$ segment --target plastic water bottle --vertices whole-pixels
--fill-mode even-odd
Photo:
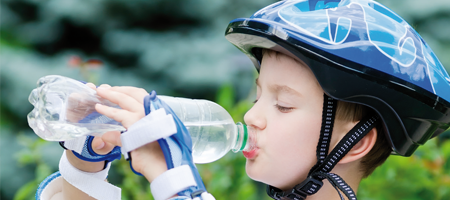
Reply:
[[[158,98],[159,98],[170,106],[186,127],[191,135],[193,146],[193,157],[195,163],[210,163],[224,156],[227,152],[231,150],[234,152],[245,151],[249,151],[254,148],[256,139],[253,134],[249,133],[246,126],[239,122],[235,124],[232,118],[224,108],[213,102],[206,100],[202,100],[163,96],[159,95]]]
[[[124,131],[125,129],[120,123],[95,111],[95,104],[99,103],[109,106],[118,107],[118,106],[106,100],[99,97],[94,89],[90,88],[82,82],[62,76],[51,75],[40,78],[37,83],[37,88],[33,90],[29,96],[29,102],[35,107],[27,116],[29,125],[37,135],[46,140],[53,141],[64,141],[87,135],[97,136],[108,131],[116,131],[114,130]]]
[[[120,123],[97,112],[94,107],[98,103],[109,106],[119,108],[119,106],[109,101],[98,96],[95,90],[76,80],[61,76],[56,75],[44,76],[38,80],[37,88],[32,91],[29,97],[30,102],[35,108],[27,115],[29,125],[37,135],[46,140],[53,141],[64,141],[79,137],[88,135],[97,136],[109,131],[124,131],[125,129]],[[247,127],[239,122],[235,124],[233,120],[227,111],[219,105],[211,101],[180,98],[159,95],[158,97],[169,105],[176,114],[185,125],[191,136],[193,144],[193,154],[194,162],[199,163],[207,163],[215,161],[222,157],[230,150],[234,152],[243,151],[248,151],[254,148],[256,138],[247,131]]]

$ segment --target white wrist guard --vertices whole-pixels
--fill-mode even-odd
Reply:
[[[105,181],[108,175],[111,163],[108,163],[106,168],[99,172],[93,173],[85,172],[78,169],[71,165],[71,164],[67,158],[65,151],[64,151],[59,164],[59,169],[62,177],[69,183],[82,191],[92,197],[101,200],[121,200],[121,189]]]
[[[64,143],[64,147],[67,149],[72,150],[78,153],[78,154],[82,154],[82,151],[84,147],[87,136],[83,136],[81,137],[80,137],[65,141]]]
[[[189,165],[181,165],[181,166],[173,168],[167,171],[160,175],[152,182],[150,186],[153,197],[157,200],[165,200],[188,188],[193,186],[197,186],[196,182]],[[210,194],[206,192],[202,192],[200,196],[193,199],[194,200],[215,200],[215,198]]]
[[[191,170],[188,165],[184,165],[177,167],[169,170],[160,175],[152,182],[150,186],[153,197],[157,200],[165,200],[188,188],[192,186],[196,186],[197,185],[194,178]]]
[[[122,145],[121,150],[126,160],[130,159],[128,153],[138,148],[147,144],[158,140],[159,139],[168,137],[172,135],[177,132],[177,128],[171,114],[166,114],[165,109],[160,109],[153,111],[149,114],[135,123],[125,132],[121,136]]]
[[[59,171],[54,173],[49,176],[43,181],[40,184],[36,192],[36,200],[49,200],[55,195],[61,192],[62,192],[63,179]]]

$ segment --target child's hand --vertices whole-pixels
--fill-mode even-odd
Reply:
[[[90,101],[90,99],[82,96],[82,94],[73,93],[69,97],[66,113],[66,119],[71,122],[77,122],[85,117],[95,111],[95,101]],[[103,170],[104,166],[104,161],[96,162],[91,162],[82,160],[75,156],[69,149],[66,154],[69,161],[73,166],[83,171],[90,172],[97,172]],[[109,138],[108,142],[106,142],[100,137],[94,137],[94,138],[91,144],[94,152],[100,155],[105,155],[112,151],[114,147],[120,145],[116,141]],[[112,135],[119,135],[120,139],[120,131],[113,131],[105,134],[110,137]],[[96,90],[96,86],[90,82],[85,85],[95,90]]]
[[[102,85],[97,90],[97,94],[101,97],[106,99],[120,106],[123,109],[119,109],[97,104],[96,109],[98,112],[119,122],[127,129],[136,122],[145,117],[145,113],[143,103],[144,97],[148,95],[148,92],[143,89],[132,87],[111,87],[107,85]],[[157,176],[167,170],[167,168],[164,156],[158,142],[152,142],[131,152],[132,165],[134,170],[144,175],[149,182],[153,181]],[[106,144],[116,144],[121,147],[120,137],[120,133],[109,132],[102,135],[102,141],[106,142]]]
[[[112,87],[108,85],[102,85],[97,88],[97,94],[101,97],[110,101],[120,106],[123,109],[114,108],[98,104],[95,107],[98,112],[111,118],[121,123],[127,129],[133,124],[145,116],[145,113],[143,103],[144,97],[149,94],[143,89],[132,87]]]
[[[92,96],[83,92],[80,93],[74,92],[69,95],[66,104],[65,120],[66,119],[70,122],[77,123],[81,120],[95,111],[95,104],[100,101],[97,100],[95,96]],[[85,85],[94,90],[96,90],[96,86],[92,83],[86,83]]]
[[[92,148],[94,152],[100,155],[105,155],[112,151],[115,146],[121,146],[120,139],[120,132],[118,131],[112,131],[106,133],[100,137],[95,137],[92,142]],[[92,83],[87,83],[86,85],[91,88],[95,90],[97,90],[96,86]],[[107,89],[111,87],[111,86],[105,84],[98,87],[102,89],[105,88]]]
[[[119,139],[120,137],[120,132],[118,131],[112,131],[106,133],[102,136],[98,136],[94,138],[91,144],[94,151],[96,153],[100,155],[105,155],[112,151],[115,146],[120,146],[118,145],[120,144],[115,141],[120,141],[120,139],[114,140],[109,138],[112,136],[118,135]],[[104,169],[105,165],[105,161],[93,162],[86,161],[79,158],[75,156],[71,150],[66,150],[66,155],[69,161],[72,165],[73,166],[80,170],[87,172],[98,172]],[[104,136],[108,136],[106,140],[102,138],[104,138]]]

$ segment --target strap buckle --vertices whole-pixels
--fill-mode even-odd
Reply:
[[[301,195],[305,197],[305,199],[307,195],[311,195],[317,193],[319,189],[323,186],[323,184],[322,180],[318,180],[318,179],[311,176],[308,177],[308,178],[301,183],[297,185],[293,188],[292,193],[296,192],[296,193]]]
[[[301,183],[297,185],[290,191],[283,191],[279,189],[269,185],[267,187],[267,194],[271,197],[277,200],[287,199],[296,200],[304,200],[309,195],[315,194],[323,185],[322,181],[310,176],[305,180]]]

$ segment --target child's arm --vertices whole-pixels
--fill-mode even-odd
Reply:
[[[105,181],[107,173],[109,168],[104,169],[106,161],[92,162],[86,161],[79,158],[70,150],[65,150],[61,158],[60,165],[60,171],[51,175],[41,183],[36,194],[36,200],[46,200],[53,199],[51,200],[66,199],[95,199],[79,189],[75,186],[71,184],[64,178],[65,176],[60,174],[69,174],[69,178],[77,177],[81,173],[103,173],[105,178],[96,181]],[[107,154],[113,149],[115,145],[107,142],[104,142],[101,137],[95,137],[92,143],[92,149],[98,154]],[[114,188],[119,191],[117,193],[120,200],[120,188]],[[111,185],[110,185],[112,187],[116,187]]]
[[[111,118],[121,123],[127,129],[145,116],[144,106],[143,105],[144,97],[148,95],[147,91],[143,89],[132,87],[112,87],[104,86],[97,89],[97,94],[103,98],[107,99],[112,102],[118,104],[122,109],[114,108],[97,104],[96,109],[98,112]],[[165,159],[161,149],[157,141],[155,141],[132,151],[131,150],[132,163],[131,163],[135,171],[140,173],[145,176],[148,181],[151,182],[158,176],[167,170]],[[113,143],[122,146],[120,139],[120,134],[109,133],[102,136],[103,139],[109,143]]]
[[[152,142],[131,152],[133,166],[136,171],[144,175],[147,180],[151,182],[158,176],[167,170],[164,157],[157,142]],[[105,143],[104,148],[93,150],[99,154],[105,154],[111,151],[114,146],[121,146],[120,139],[120,132],[109,132],[100,137],[96,137],[92,143],[93,147],[102,145],[101,142]],[[78,169],[87,172],[98,172],[104,169],[105,161],[97,162],[90,162],[82,160],[75,156],[70,150],[66,150],[66,154],[67,158],[72,165]],[[95,199],[88,195],[64,180],[63,183],[62,195],[64,200],[79,199]]]
[[[73,146],[73,141],[69,141],[61,144],[66,148],[71,149],[65,151],[61,158],[60,165],[60,171],[50,176],[41,183],[36,195],[36,199],[40,199],[44,200],[51,199],[95,199],[78,188],[82,188],[87,192],[86,188],[89,188],[89,184],[84,184],[84,182],[90,182],[91,179],[88,176],[88,181],[79,180],[79,176],[87,176],[82,173],[92,173],[86,175],[89,176],[95,174],[104,176],[104,178],[98,176],[96,181],[103,181],[106,177],[109,169],[109,165],[106,165],[106,160],[112,161],[121,157],[120,150],[115,149],[114,154],[109,153],[116,147],[120,145],[120,132],[115,131],[113,132],[109,132],[100,137],[85,137],[76,139],[78,146]],[[73,120],[77,121],[76,117],[85,117],[85,113],[76,113],[76,107],[72,108],[74,109],[68,108],[67,113],[68,120]],[[120,198],[120,188],[118,188],[109,184],[110,189],[112,188],[119,200]],[[85,145],[90,145],[90,149],[98,155],[94,155],[90,153],[85,153],[90,151],[85,151],[87,147],[82,147],[85,142]],[[86,85],[96,90],[96,86],[91,83],[87,83]],[[76,156],[72,150],[78,151]],[[106,155],[110,156],[107,158],[102,155]],[[102,87],[110,87],[106,85],[101,86]],[[81,152],[78,148],[84,149]],[[73,185],[68,182],[76,183]],[[68,177],[68,181],[64,179]],[[72,145],[68,144],[72,142]],[[83,160],[86,159],[90,161]]]
[[[76,169],[83,172],[94,173],[100,173],[102,170],[107,176],[108,167],[106,167],[106,161],[87,161],[80,158],[74,155],[73,151],[69,150],[65,150],[65,154],[61,155],[66,157],[68,162],[67,164],[72,166]],[[105,155],[109,153],[113,150],[115,146],[119,146],[120,138],[120,132],[116,131],[112,131],[104,134],[100,137],[94,137],[91,143],[92,150],[97,154],[101,155]],[[87,194],[75,186],[73,185],[63,178],[62,190],[60,195],[66,200],[75,199],[94,199],[91,195]],[[90,83],[85,84],[95,90],[97,89],[94,84]],[[107,85],[102,85],[98,88],[110,87]],[[63,162],[63,157],[60,163],[60,168],[61,166],[61,162]],[[71,173],[75,173],[76,172],[68,171]],[[68,113],[72,113],[71,109]],[[61,168],[59,171],[63,171]],[[120,196],[120,188],[119,191],[118,189]],[[71,116],[76,116],[72,114]],[[106,140],[102,139],[105,138]]]
[[[100,113],[105,115],[129,127],[127,132],[121,135],[124,146],[122,146],[122,153],[129,152],[134,170],[144,175],[151,184],[152,193],[155,199],[160,200],[170,198],[179,193],[179,196],[174,199],[190,199],[196,197],[205,200],[215,199],[212,195],[206,192],[203,183],[193,162],[187,146],[177,145],[180,143],[189,142],[189,134],[183,124],[173,112],[168,105],[158,99],[155,92],[148,94],[145,90],[131,87],[114,87],[107,90],[98,89],[98,95],[119,105],[122,109],[118,109],[105,106],[97,105],[96,110]],[[139,142],[134,147],[130,141],[136,141],[136,137],[145,142]],[[142,119],[142,112],[147,115],[144,119],[137,121],[132,119]]]
[[[78,158],[73,154],[71,150],[66,150],[65,149],[67,158],[72,165],[78,169],[82,171],[89,172],[98,172],[102,170],[105,164],[105,161],[97,162],[90,162],[82,160]],[[63,179],[63,185],[61,193],[61,194],[56,195],[64,198],[61,198],[65,200],[78,199],[94,199],[94,198],[83,192],[79,189],[75,187]],[[110,152],[112,149],[111,147]]]
[[[105,115],[121,123],[127,129],[136,122],[145,116],[143,105],[143,100],[148,94],[145,90],[131,87],[114,87],[112,88],[104,86],[96,90],[98,95],[119,105],[122,109],[118,109],[100,105],[96,105],[96,110],[100,113]],[[168,175],[174,172],[182,172],[187,178],[182,180],[192,180],[191,170],[185,171],[187,166],[174,168],[167,170],[166,161],[158,142],[154,141],[147,144],[130,152],[132,159],[132,165],[135,171],[144,175],[149,182],[153,182],[159,175],[160,177],[158,183],[153,185],[159,185],[158,189],[158,193],[166,188],[173,188],[168,191],[175,191],[173,187],[164,186],[162,189],[160,183],[166,182]],[[70,152],[67,157],[71,165],[83,171],[95,172],[102,169],[104,162],[98,163],[87,162],[79,159]],[[53,196],[58,198],[73,199],[78,199],[88,197],[86,193],[83,192],[67,182],[64,182],[62,192]],[[120,133],[116,132],[110,132],[104,134],[100,139],[98,136],[92,144],[94,148],[97,140],[105,142],[105,146],[114,147],[114,145],[121,146]],[[201,193],[202,199],[215,199],[209,194],[205,192]],[[162,200],[168,198],[167,194],[176,194],[164,192],[158,195]],[[190,199],[189,194],[188,196],[178,197],[175,199]],[[164,172],[165,176],[160,176]],[[180,192],[181,190],[176,190]]]

